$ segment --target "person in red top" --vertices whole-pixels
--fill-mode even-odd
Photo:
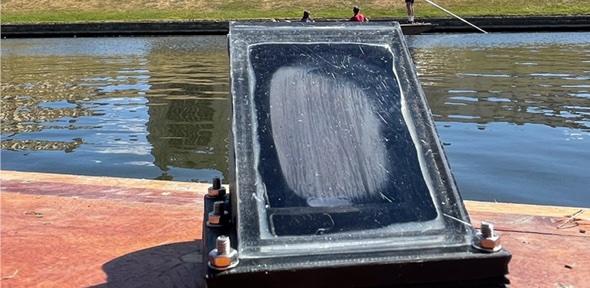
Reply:
[[[354,16],[351,19],[350,17],[350,21],[357,22],[367,22],[369,21],[367,17],[365,17],[361,12],[360,14],[360,9],[358,6],[354,6],[353,9]]]

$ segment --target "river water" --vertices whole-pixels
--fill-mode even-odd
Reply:
[[[226,174],[229,126],[228,61],[225,37],[213,36],[181,37],[42,39],[2,39],[1,169],[14,170],[189,181],[203,181]],[[590,33],[540,33],[510,34],[486,34],[425,35],[409,37],[410,48],[451,166],[464,199],[578,206],[590,207],[590,48]]]

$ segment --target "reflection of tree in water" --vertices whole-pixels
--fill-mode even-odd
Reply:
[[[12,107],[14,105],[4,105],[7,109],[2,108],[3,112],[1,113],[2,125],[1,129],[2,133],[14,134],[16,133],[35,132],[45,129],[41,123],[46,122],[53,122],[62,118],[72,118],[64,127],[69,128],[75,128],[71,123],[75,123],[75,118],[86,116],[93,116],[92,112],[73,102],[72,102],[76,107],[68,108],[41,108],[37,105],[40,103],[27,103],[26,106]],[[2,102],[9,102],[9,100],[5,100]]]
[[[588,97],[588,83],[590,76],[582,62],[583,58],[589,61],[588,55],[584,55],[581,48],[578,53],[567,46],[547,46],[542,48],[534,47],[507,47],[475,48],[468,47],[450,48],[432,48],[414,49],[413,53],[424,89],[436,121],[465,122],[484,124],[491,122],[505,122],[517,124],[542,124],[554,127],[566,127],[590,130],[590,124]]]
[[[148,102],[148,139],[152,147],[152,154],[154,158],[154,164],[162,170],[164,174],[159,178],[164,179],[172,178],[167,172],[170,166],[184,168],[215,169],[225,174],[227,170],[227,139],[229,135],[229,110],[228,93],[229,89],[227,63],[227,56],[217,49],[216,53],[197,53],[193,51],[179,52],[173,55],[168,55],[164,53],[150,53],[150,90],[147,96]],[[152,47],[152,52],[157,51],[157,47]],[[170,71],[182,71],[182,73],[174,73]]]
[[[52,150],[73,151],[83,143],[77,129],[87,129],[104,134],[102,140],[94,145],[116,147],[120,150],[125,150],[125,145],[118,142],[134,141],[125,120],[134,116],[128,113],[144,104],[140,99],[132,103],[124,99],[146,97],[148,104],[147,130],[155,165],[164,171],[160,179],[173,179],[174,175],[167,175],[169,167],[212,169],[226,172],[226,140],[229,132],[228,85],[228,67],[225,42],[218,37],[199,37],[198,41],[166,38],[132,41],[139,47],[130,54],[93,54],[95,50],[84,48],[88,41],[76,42],[74,46],[84,50],[86,54],[42,54],[38,55],[12,54],[2,56],[2,96],[0,115],[2,134],[2,150],[27,151]],[[57,141],[47,141],[46,136],[51,130],[63,130],[64,139]],[[135,129],[132,134],[142,134]],[[120,45],[129,44],[125,39]]]
[[[40,150],[49,151],[55,151],[62,150],[67,153],[72,152],[82,144],[83,144],[83,140],[80,138],[74,138],[72,142],[60,141],[32,140],[5,140],[1,142],[0,146],[2,150],[23,151],[27,150],[30,151]]]
[[[150,98],[149,103],[148,140],[153,145],[152,154],[155,158],[154,164],[164,171],[168,171],[168,166],[184,168],[209,168],[225,172],[227,168],[226,159],[226,141],[228,134],[228,112],[227,101],[205,100],[168,100],[157,98]]]
[[[62,150],[70,152],[79,147],[82,141],[78,138],[67,141],[53,141],[26,139],[10,139],[14,135],[38,132],[47,129],[63,129],[74,130],[82,128],[76,123],[79,117],[92,116],[97,114],[82,103],[91,99],[113,97],[113,95],[100,95],[97,91],[97,84],[101,82],[92,80],[98,72],[108,74],[106,70],[114,68],[109,66],[105,67],[101,60],[93,57],[67,57],[53,56],[39,57],[13,56],[2,58],[2,83],[1,88],[2,100],[0,104],[0,116],[2,139],[2,149],[11,150]],[[77,67],[92,67],[92,69],[74,69]],[[71,67],[71,62],[75,60],[75,67]]]

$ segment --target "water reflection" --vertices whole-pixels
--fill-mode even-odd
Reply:
[[[2,41],[1,88],[2,100],[0,104],[2,169],[96,175],[183,180],[205,180],[227,172],[227,137],[229,133],[228,60],[225,37],[200,37],[48,39],[8,39]],[[579,206],[590,206],[590,183],[587,174],[590,167],[590,120],[590,33],[494,34],[426,35],[409,38],[414,60],[451,164],[463,196],[468,199],[511,201]]]
[[[154,164],[165,173],[162,178],[167,178],[169,167],[214,169],[225,174],[227,170],[226,141],[229,134],[229,111],[228,94],[229,90],[228,69],[225,47],[216,40],[215,44],[222,47],[204,47],[197,49],[193,46],[178,46],[178,44],[187,44],[175,42],[172,47],[167,42],[154,42],[149,58],[150,79],[151,89],[147,94],[148,104],[148,139],[153,147],[151,153],[154,157]]]
[[[540,45],[536,41],[542,34],[527,41],[523,40],[505,48],[506,43],[501,42],[497,45],[490,45],[489,38],[495,36],[486,37],[488,44],[476,45],[470,43],[445,45],[440,43],[453,43],[454,37],[430,36],[431,40],[417,37],[414,38],[414,57],[424,89],[429,98],[429,102],[435,114],[435,120],[484,124],[492,122],[507,122],[517,124],[543,124],[552,127],[569,127],[590,131],[590,72],[587,64],[590,60],[590,42],[579,35],[580,43],[574,44],[554,43],[550,42]],[[430,49],[427,41],[436,41],[439,45]],[[518,33],[513,38],[520,38]]]
[[[83,143],[82,139],[76,138],[69,142],[55,141],[33,140],[5,140],[1,142],[1,149],[6,150],[18,151],[19,150],[62,150],[67,153],[72,152],[77,148]]]
[[[464,197],[470,199],[578,206],[590,206],[590,180],[587,176],[590,164],[590,133],[590,33],[547,33],[501,34],[496,33],[487,35],[433,35],[411,37],[411,43],[414,60],[457,181]]]
[[[87,174],[185,180],[205,180],[214,175],[224,174],[227,169],[226,142],[229,126],[227,59],[223,37],[172,37],[168,38],[146,38],[44,39],[10,40],[3,42],[2,53],[2,168],[9,169],[72,173],[79,173],[78,165],[82,165]],[[54,154],[59,150],[76,154],[75,158],[62,154]],[[84,162],[73,165],[67,161]],[[61,165],[54,165],[52,159]]]

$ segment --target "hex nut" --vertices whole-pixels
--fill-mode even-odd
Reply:
[[[222,221],[222,215],[218,215],[213,212],[208,213],[207,224],[217,225],[221,225]]]
[[[229,215],[228,211],[224,211],[224,214],[222,215],[215,214],[215,212],[210,212],[208,215],[207,222],[207,226],[212,227],[219,227],[224,225],[225,224],[224,221],[227,222],[228,216]]]
[[[209,267],[216,270],[224,270],[229,269],[234,267],[238,264],[239,260],[237,250],[232,249],[226,254],[219,254],[217,249],[213,249],[209,254]]]
[[[480,241],[480,247],[486,249],[494,251],[501,249],[501,245],[500,236],[497,234],[491,237],[485,238],[481,238]]]
[[[212,187],[210,187],[208,188],[207,197],[212,198],[220,198],[224,196],[225,196],[226,192],[225,188],[215,189]]]

